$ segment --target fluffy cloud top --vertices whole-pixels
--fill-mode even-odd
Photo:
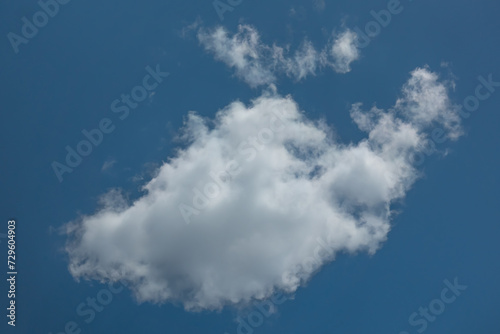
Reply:
[[[237,101],[218,112],[214,120],[205,120],[193,113],[189,114],[184,131],[188,145],[159,168],[157,176],[144,186],[145,195],[130,204],[114,191],[105,196],[101,210],[67,225],[69,268],[73,277],[106,281],[125,280],[139,301],[182,303],[187,310],[212,309],[266,298],[279,291],[292,293],[324,264],[334,259],[339,252],[376,251],[386,239],[390,229],[391,203],[404,197],[418,175],[412,163],[412,155],[422,150],[427,131],[437,124],[448,130],[449,137],[456,138],[459,134],[457,110],[449,101],[446,85],[438,80],[438,76],[424,67],[413,71],[394,107],[388,110],[374,108],[366,112],[356,103],[350,112],[354,122],[368,135],[358,143],[346,145],[332,139],[328,126],[322,122],[307,119],[292,98],[280,96],[272,88],[247,106]],[[251,54],[253,39],[249,39],[247,46],[234,50],[235,54]],[[234,56],[243,62],[245,57]]]
[[[270,84],[276,81],[276,75],[282,73],[297,80],[301,80],[309,75],[315,75],[318,69],[324,67],[330,67],[338,73],[346,73],[350,71],[350,64],[359,58],[359,51],[356,46],[357,34],[348,29],[340,34],[334,34],[323,50],[317,51],[309,41],[305,40],[302,45],[294,54],[290,55],[286,48],[275,45],[270,46],[261,42],[259,34],[256,29],[248,25],[240,25],[236,34],[232,35],[222,26],[210,31],[203,29],[198,30],[198,38],[201,44],[219,60],[235,70],[237,76],[253,87]]]

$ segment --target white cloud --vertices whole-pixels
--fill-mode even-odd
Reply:
[[[337,73],[346,73],[351,71],[350,64],[360,57],[359,51],[356,45],[357,34],[350,30],[346,30],[341,34],[334,36],[334,40],[331,46],[326,49],[322,54],[322,60],[325,65],[330,65]]]
[[[114,159],[110,158],[106,160],[101,168],[101,171],[106,171],[110,169],[115,165],[117,161]]]
[[[139,301],[162,302],[180,302],[188,310],[214,309],[268,297],[279,290],[292,293],[316,271],[340,252],[376,251],[386,239],[390,229],[391,203],[404,197],[418,175],[410,156],[420,150],[430,126],[442,124],[450,130],[450,137],[456,137],[458,128],[447,126],[457,111],[449,101],[445,84],[438,81],[437,76],[425,68],[413,71],[395,106],[387,111],[376,108],[363,112],[359,103],[352,106],[351,117],[368,136],[356,144],[347,145],[333,140],[327,124],[308,120],[291,97],[282,97],[271,89],[248,106],[236,101],[218,113],[210,125],[198,115],[190,112],[185,127],[187,146],[159,168],[157,176],[144,186],[145,195],[129,204],[114,190],[101,201],[103,207],[94,214],[67,225],[70,241],[67,246],[70,261],[69,268],[73,277],[107,281],[126,280]],[[192,223],[186,224],[180,210],[180,204],[185,209],[184,214]],[[323,244],[330,252],[321,251],[319,244]],[[311,256],[316,256],[317,261],[310,262]]]
[[[449,131],[451,140],[459,137],[462,133],[460,125],[460,119],[457,107],[450,107],[450,100],[443,97],[447,95],[447,88],[443,85],[436,87],[435,83],[438,78],[436,74],[424,69],[419,69],[413,72],[413,75],[403,90],[403,97],[397,101],[397,107],[405,111],[408,117],[424,126],[428,125],[434,122],[438,121]],[[454,83],[449,83],[451,87]]]
[[[235,70],[237,76],[253,87],[274,83],[277,79],[276,75],[283,73],[297,80],[301,80],[309,75],[315,75],[320,68],[327,66],[339,73],[346,73],[350,71],[350,64],[359,58],[359,53],[355,41],[357,37],[356,33],[348,29],[340,34],[333,36],[333,41],[328,43],[322,51],[317,51],[310,41],[305,40],[300,48],[290,55],[288,49],[274,45],[270,46],[263,43],[260,39],[259,33],[254,27],[247,25],[240,25],[237,33],[231,36],[225,28],[221,27],[208,31],[201,28],[198,33],[198,38],[201,44],[219,60]]]
[[[325,0],[313,0],[314,2],[314,8],[318,11],[324,11],[326,7],[326,3]]]

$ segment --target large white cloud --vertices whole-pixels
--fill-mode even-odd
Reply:
[[[347,28],[341,33],[332,34],[331,39],[322,50],[317,51],[310,41],[305,40],[300,47],[292,54],[288,51],[288,47],[284,48],[274,44],[270,46],[263,43],[258,32],[254,27],[247,25],[240,25],[237,33],[231,35],[223,26],[212,30],[199,29],[198,38],[201,44],[219,60],[235,70],[237,76],[253,87],[270,84],[276,82],[278,74],[285,74],[297,80],[301,80],[309,75],[315,75],[319,68],[328,67],[339,73],[346,73],[350,71],[350,64],[359,58],[359,51],[356,45],[357,34]]]
[[[265,298],[278,291],[292,293],[324,264],[332,260],[338,252],[376,251],[385,240],[390,229],[391,203],[403,197],[418,176],[410,156],[422,149],[427,131],[437,124],[447,129],[450,138],[456,138],[460,133],[456,109],[449,101],[446,85],[439,81],[438,76],[424,67],[413,71],[394,107],[386,111],[375,108],[362,112],[360,103],[353,105],[350,115],[367,137],[356,144],[347,145],[334,140],[325,122],[308,120],[292,98],[278,95],[272,87],[248,106],[236,101],[218,112],[214,120],[208,121],[191,112],[188,116],[183,137],[189,144],[159,168],[157,176],[144,186],[145,194],[133,203],[127,203],[116,190],[104,197],[102,209],[67,225],[69,268],[73,277],[106,281],[125,280],[139,301],[162,302],[179,302],[188,310],[219,308]]]

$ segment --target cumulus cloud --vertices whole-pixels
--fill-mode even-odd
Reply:
[[[104,281],[124,280],[139,301],[180,303],[188,310],[215,309],[266,298],[277,292],[292,293],[326,263],[333,260],[338,253],[363,251],[374,253],[386,239],[391,226],[391,204],[403,198],[418,176],[411,156],[421,150],[428,133],[435,125],[444,127],[451,139],[459,135],[455,106],[449,101],[446,84],[425,67],[413,71],[399,98],[392,108],[385,110],[374,107],[365,112],[360,104],[354,104],[350,112],[353,120],[367,136],[357,143],[345,144],[334,140],[326,122],[309,120],[290,96],[280,96],[272,87],[248,105],[235,101],[219,112],[213,120],[204,119],[192,112],[188,115],[184,130],[186,145],[158,169],[155,177],[144,186],[144,195],[130,203],[115,190],[103,197],[101,210],[65,225],[68,236],[69,270],[74,277]]]
[[[213,53],[216,59],[223,62],[235,71],[237,76],[253,87],[270,84],[276,82],[278,74],[284,74],[296,80],[300,80],[310,75],[315,75],[318,70],[324,67],[329,67],[339,73],[346,73],[350,71],[350,64],[359,58],[359,51],[356,46],[357,34],[348,29],[339,34],[333,34],[332,39],[321,51],[316,50],[310,41],[304,40],[299,48],[293,53],[289,52],[288,47],[282,47],[275,45],[270,46],[263,43],[258,32],[254,27],[247,25],[240,25],[237,33],[232,35],[223,27],[219,27],[212,30],[200,29],[198,33],[198,39],[208,52]]]

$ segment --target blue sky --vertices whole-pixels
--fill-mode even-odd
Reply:
[[[7,220],[17,220],[17,259],[16,328],[11,327],[2,313],[1,333],[239,333],[462,333],[498,331],[499,282],[499,166],[500,86],[484,86],[484,80],[500,81],[499,4],[494,1],[403,0],[388,24],[362,48],[353,41],[354,33],[376,19],[369,13],[388,9],[389,1],[307,1],[244,1],[219,16],[211,1],[85,2],[70,1],[60,7],[35,36],[14,48],[7,35],[11,32],[22,36],[23,17],[30,19],[42,8],[35,0],[0,3],[1,58],[0,185],[0,233],[7,233]],[[257,129],[273,110],[283,110],[285,130],[272,132],[276,140],[263,148],[229,187],[238,186],[240,202],[217,197],[186,225],[177,207],[183,202],[191,207],[191,181],[204,186],[203,168],[225,162],[221,154]],[[106,129],[90,154],[59,179],[53,169],[55,161],[66,165],[66,146],[76,150],[86,130]],[[264,183],[259,183],[276,165],[269,163],[291,143],[306,153],[275,160],[283,171],[307,172],[316,177],[293,178],[283,186],[280,173]],[[303,269],[317,236],[330,234],[336,260],[320,255],[312,269]],[[375,106],[390,119],[412,125],[402,141],[376,134],[396,134],[380,124]],[[111,107],[114,101],[134,92],[148,95],[122,119]],[[444,129],[444,140],[432,140],[438,151],[426,155],[412,131],[430,139],[435,129]],[[354,175],[355,148],[370,135],[370,148],[363,152],[369,167]],[[109,298],[113,299],[91,318],[87,298]],[[119,277],[130,287],[115,293],[97,277],[106,281]],[[273,313],[264,317],[253,300],[271,300]],[[308,44],[317,53],[304,63],[293,62]],[[480,103],[466,118],[457,106],[467,101]],[[262,186],[276,185],[277,196],[263,197]],[[420,307],[438,310],[441,304],[446,308],[437,315],[421,315]],[[276,281],[275,276],[286,272],[300,283]],[[256,210],[259,201],[277,204],[267,212]],[[365,132],[357,115],[373,117]],[[81,234],[66,233],[69,222],[76,222]],[[7,239],[0,237],[2,256],[7,257]],[[260,40],[250,46],[241,42],[258,35]],[[366,223],[380,233],[364,235]],[[110,189],[121,189],[126,198],[124,202]],[[0,299],[3,310],[9,301],[5,292]],[[455,279],[465,289],[452,291]],[[256,83],[255,73],[269,75]],[[178,160],[180,148],[190,153]],[[399,155],[390,150],[393,146],[402,147]],[[334,166],[346,164],[343,174]],[[118,234],[111,226],[124,226]],[[249,53],[240,58],[243,45]],[[150,196],[141,188],[148,183]],[[421,160],[411,159],[417,151]],[[3,280],[2,292],[9,289]],[[359,102],[361,111],[352,106]]]

